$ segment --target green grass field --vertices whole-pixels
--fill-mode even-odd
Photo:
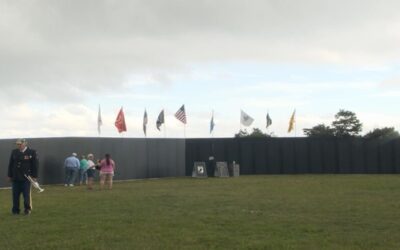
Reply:
[[[98,190],[88,191],[83,187],[45,186],[45,192],[39,194],[33,189],[33,213],[29,216],[11,216],[11,190],[0,190],[0,249],[400,249],[400,176],[396,175],[270,175],[268,176],[242,176],[238,178],[210,178],[206,179],[176,178],[131,181],[115,183],[113,190]]]

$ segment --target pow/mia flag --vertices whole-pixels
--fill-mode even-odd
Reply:
[[[267,113],[266,118],[266,128],[267,128],[272,125],[272,120],[269,115],[269,113]]]
[[[205,171],[204,168],[205,170],[204,166],[197,166],[197,173],[203,175]]]
[[[208,177],[207,175],[207,171],[206,167],[205,162],[194,162],[193,170],[192,173],[192,177]]]
[[[241,111],[241,124],[245,126],[250,126],[253,122],[255,120],[246,113],[242,110]]]

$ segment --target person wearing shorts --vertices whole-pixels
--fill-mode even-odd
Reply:
[[[112,189],[113,178],[115,169],[115,162],[111,159],[110,154],[105,154],[105,158],[100,161],[100,188],[103,189],[105,184],[107,184],[108,189]]]

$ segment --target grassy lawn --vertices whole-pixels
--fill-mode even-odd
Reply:
[[[0,249],[400,249],[400,175],[270,175],[268,176],[242,176],[238,178],[211,178],[205,179],[177,178],[131,181],[115,183],[113,190],[87,190],[83,187],[45,186],[45,192],[39,194],[33,189],[33,213],[29,216],[11,216],[11,190],[0,190]]]

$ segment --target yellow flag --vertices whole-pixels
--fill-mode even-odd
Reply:
[[[288,133],[289,133],[294,129],[295,117],[296,110],[295,109],[290,119],[289,124]]]

